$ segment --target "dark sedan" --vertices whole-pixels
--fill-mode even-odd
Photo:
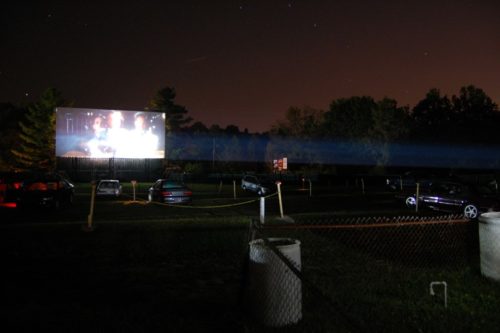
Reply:
[[[22,185],[23,181],[27,176],[27,173],[5,172],[0,174],[0,207],[16,208],[18,203]]]
[[[22,208],[33,207],[40,207],[58,209],[62,206],[72,204],[74,196],[74,185],[68,180],[58,174],[42,174],[38,175],[33,175],[23,181],[18,205]]]
[[[454,181],[439,180],[433,182],[427,187],[422,188],[418,196],[418,207],[427,208],[439,211],[457,213],[462,213],[468,219],[476,219],[481,213],[489,211],[497,211],[500,207],[500,201],[498,197],[491,188],[484,186],[476,185]],[[405,204],[409,207],[415,207],[417,203],[415,192],[404,196]]]
[[[156,201],[175,204],[180,203],[188,203],[192,202],[192,190],[183,183],[165,179],[159,179],[149,188],[148,193],[148,202]]]
[[[388,175],[386,179],[386,184],[389,188],[393,190],[397,190],[414,189],[418,183],[422,186],[426,186],[434,179],[439,178],[434,174],[429,172],[421,171],[417,172],[413,171],[409,171],[401,175]]]

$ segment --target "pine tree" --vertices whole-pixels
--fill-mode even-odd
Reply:
[[[30,170],[53,171],[56,163],[55,152],[55,111],[56,107],[63,106],[67,104],[63,99],[60,92],[53,88],[49,88],[43,93],[38,101],[29,106],[24,120],[20,121],[19,125],[21,131],[19,135],[20,142],[18,147],[12,150],[13,155],[15,156],[17,168],[21,170]]]
[[[160,112],[164,112],[166,117],[165,124],[167,132],[174,132],[180,130],[183,126],[188,125],[192,121],[192,117],[187,117],[188,110],[183,106],[175,104],[174,101],[176,94],[175,89],[167,87],[158,91],[157,93],[151,102],[151,106],[152,110]]]

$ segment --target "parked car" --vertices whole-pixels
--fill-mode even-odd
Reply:
[[[26,176],[26,173],[10,172],[5,172],[0,174],[0,207],[14,208],[17,207],[17,203],[18,203],[23,180]]]
[[[33,174],[23,181],[20,193],[18,205],[24,208],[31,207],[40,207],[58,209],[65,205],[69,205],[73,203],[75,186],[67,179],[58,174],[51,173],[49,174]]]
[[[457,213],[462,213],[468,219],[476,219],[481,213],[489,211],[496,211],[500,209],[500,201],[498,196],[488,187],[455,181],[441,180],[435,180],[427,187],[422,188],[418,196],[418,206],[424,208],[428,208],[439,211]],[[405,203],[408,207],[415,207],[417,201],[415,193],[410,193],[404,197]]]
[[[270,193],[274,190],[275,186],[274,184],[268,181],[264,181],[253,175],[245,175],[241,180],[241,188],[246,191],[250,191],[256,193],[260,196],[263,196]]]
[[[165,179],[159,179],[149,188],[148,193],[148,202],[157,201],[167,203],[188,203],[192,202],[192,190],[183,183]]]
[[[96,188],[96,196],[101,197],[113,197],[118,198],[122,193],[122,186],[119,181],[120,180],[113,180],[110,179],[106,180],[100,180]]]
[[[386,178],[386,184],[390,189],[394,190],[398,190],[415,189],[417,182],[423,187],[429,186],[433,179],[438,178],[435,174],[424,172],[423,171],[417,172],[410,171],[400,175],[388,175]]]

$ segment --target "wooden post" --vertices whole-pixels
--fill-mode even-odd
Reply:
[[[95,181],[92,181],[92,185],[91,187],[92,191],[91,194],[90,211],[87,220],[87,224],[84,228],[84,230],[89,232],[92,231],[93,231],[93,219],[95,200],[95,195],[96,185]]]
[[[265,222],[265,197],[260,197],[260,223],[264,224]]]
[[[133,187],[133,200],[135,203],[136,199],[136,192],[135,187],[137,182],[136,180],[132,180],[131,182]]]
[[[418,212],[419,196],[420,185],[417,181],[416,186],[416,199],[415,197],[416,203],[415,201],[416,212]]]
[[[281,188],[281,182],[279,181],[275,184],[277,185],[278,195],[279,202],[280,214],[281,218],[285,217],[284,216],[283,209],[282,199]]]

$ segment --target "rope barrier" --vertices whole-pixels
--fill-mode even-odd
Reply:
[[[258,199],[254,199],[242,202],[230,204],[217,205],[203,206],[194,206],[178,204],[171,204],[153,201],[149,201],[144,199],[136,200],[137,201],[141,202],[145,202],[149,204],[153,204],[157,205],[175,207],[179,208],[196,209],[212,209],[225,208],[241,206],[256,202],[260,200],[260,198]],[[277,195],[277,193],[274,193],[264,197],[265,198],[269,198]],[[126,204],[130,204],[130,201],[125,203]],[[125,196],[131,197],[132,196],[124,194],[126,195]]]

